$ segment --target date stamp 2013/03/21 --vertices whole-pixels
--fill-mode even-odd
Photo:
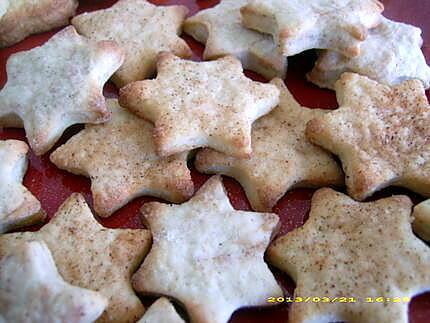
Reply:
[[[411,297],[365,297],[361,298],[355,297],[321,297],[317,296],[309,297],[302,297],[297,296],[293,297],[268,297],[267,300],[268,303],[304,303],[308,302],[321,303],[354,303],[358,302],[373,303],[400,303],[402,302],[407,303],[411,301]]]

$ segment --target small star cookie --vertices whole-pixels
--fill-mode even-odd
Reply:
[[[65,282],[58,272],[51,254],[46,244],[42,242],[32,241],[18,246],[14,249],[0,261],[0,322],[73,322],[78,323],[93,322],[102,314],[108,303],[107,299],[97,292],[74,286]]]
[[[140,301],[133,291],[130,281],[131,277],[149,250],[151,243],[151,236],[149,230],[109,229],[101,226],[95,219],[81,194],[73,194],[62,205],[52,220],[38,231],[34,232],[22,232],[0,235],[0,259],[20,243],[35,240],[40,240],[45,242],[51,251],[61,276],[70,284],[100,292],[109,302],[107,308],[97,322],[134,322],[142,316],[144,309]]]
[[[430,199],[421,203],[414,207],[413,214],[414,220],[413,225],[413,229],[417,234],[421,238],[426,241],[430,241]]]
[[[309,49],[317,48],[335,50],[349,57],[354,57],[360,55],[360,43],[365,40],[369,29],[375,27],[380,23],[384,7],[381,2],[374,0],[250,0],[247,5],[241,8],[242,20],[245,27],[265,33],[271,34],[277,42],[281,53],[287,56],[291,56]]]
[[[396,85],[408,79],[418,79],[422,81],[425,88],[430,88],[430,67],[426,64],[426,60],[421,50],[423,42],[420,29],[411,25],[396,22],[383,18],[382,23],[376,28],[370,31],[368,36],[361,46],[361,55],[357,57],[351,58],[346,57],[334,51],[325,50],[321,52],[313,70],[307,75],[308,80],[321,87],[333,89],[335,83],[344,72],[355,72],[373,79],[381,83],[389,85]]]
[[[281,93],[279,105],[271,112],[254,123],[252,130],[252,145],[253,155],[248,159],[239,159],[225,155],[210,149],[205,149],[198,152],[195,163],[197,170],[206,173],[221,173],[233,177],[243,185],[253,208],[259,211],[270,211],[280,198],[290,189],[294,187],[315,187],[333,185],[342,185],[344,178],[342,171],[330,154],[309,142],[305,136],[306,123],[314,117],[321,116],[329,111],[324,110],[301,107],[290,93],[281,79],[274,79],[271,83],[277,86]]]
[[[408,323],[408,304],[411,297],[430,289],[430,250],[422,241],[415,237],[411,229],[411,200],[405,196],[395,196],[368,203],[357,202],[343,194],[325,188],[316,192],[313,197],[309,219],[303,226],[278,239],[269,247],[267,255],[270,262],[290,275],[296,281],[295,299],[318,298],[322,301],[296,302],[292,303],[289,314],[289,322],[353,322]],[[376,299],[382,298],[383,302],[367,303],[366,298]]]
[[[307,137],[314,143],[321,146],[339,156],[345,172],[348,194],[357,200],[363,200],[370,196],[376,191],[391,185],[406,187],[425,196],[430,196],[430,129],[428,125],[430,118],[430,108],[425,93],[422,82],[418,80],[412,80],[406,81],[395,87],[383,85],[358,74],[344,73],[339,81],[335,85],[336,93],[340,108],[323,116],[313,119],[308,123],[306,131]]]
[[[240,59],[244,68],[254,71],[269,79],[277,76],[284,78],[286,74],[287,66],[287,59],[278,52],[277,46],[270,35],[266,35],[243,27],[240,14],[240,8],[246,4],[248,0],[222,0],[217,6],[199,12],[185,21],[184,27],[184,31],[200,42],[206,44],[205,50],[202,57],[207,60],[214,59],[228,55],[232,55]]]
[[[120,48],[112,41],[94,42],[78,35],[73,27],[67,27],[55,35],[43,45],[24,52],[20,52],[10,56],[7,63],[7,83],[0,92],[0,126],[7,127],[24,127],[31,147],[38,156],[49,150],[59,138],[67,127],[77,123],[100,123],[109,120],[110,114],[106,106],[102,91],[103,85],[121,64],[124,59]]]
[[[184,305],[192,322],[204,322],[225,323],[235,310],[243,306],[252,306],[267,305],[267,297],[282,296],[282,292],[263,258],[265,250],[278,224],[278,218],[275,214],[238,211],[233,209],[224,190],[219,175],[208,180],[191,200],[181,205],[168,205],[155,202],[145,204],[141,210],[148,223],[153,236],[153,246],[140,269],[133,276],[133,287],[139,292],[151,293],[171,296]]]
[[[243,158],[249,157],[252,151],[251,144],[251,126],[254,121],[272,110],[279,103],[279,91],[274,85],[261,83],[253,81],[244,75],[240,61],[232,56],[227,56],[214,61],[204,62],[194,62],[181,59],[170,53],[164,52],[159,55],[157,66],[158,74],[156,80],[148,80],[131,83],[120,90],[119,103],[138,115],[155,123],[154,138],[157,153],[163,157],[201,147],[210,147],[224,153]]]
[[[114,75],[113,80],[116,85],[120,87],[132,82],[151,77],[156,71],[157,54],[162,51],[170,51],[179,57],[190,58],[193,53],[184,40],[178,36],[182,31],[182,24],[189,10],[184,6],[156,6],[144,0],[120,0],[110,8],[79,15],[71,20],[78,32],[96,41],[113,40],[119,44],[125,53],[124,63]]]
[[[156,155],[152,139],[153,126],[148,122],[132,114],[118,105],[117,100],[111,99],[106,102],[113,114],[111,121],[100,125],[86,125],[85,129],[73,137],[66,143],[53,152],[50,157],[51,161],[60,168],[78,174],[89,176],[92,181],[92,191],[95,211],[99,216],[106,217],[136,197],[144,195],[156,196],[176,203],[180,203],[191,197],[194,191],[192,179],[187,164],[187,153],[161,158]]]
[[[26,172],[28,163],[27,155],[28,151],[28,147],[24,142],[16,140],[0,140],[0,176],[1,180],[0,185],[0,234],[13,229],[43,221],[45,218],[45,214],[41,208],[40,202],[35,198],[27,188],[22,185],[23,178]]]
[[[144,315],[137,323],[185,323],[185,321],[179,316],[174,307],[167,298],[163,297],[153,303],[147,310]]]
[[[74,16],[78,5],[78,0],[73,0],[0,0],[0,47],[10,46],[22,40],[30,35],[47,31],[59,27],[67,25],[70,17]]]

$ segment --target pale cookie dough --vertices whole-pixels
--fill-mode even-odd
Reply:
[[[184,40],[178,36],[182,31],[182,24],[189,10],[184,6],[156,6],[144,0],[120,0],[110,8],[82,14],[73,18],[72,23],[79,32],[95,41],[112,40],[117,42],[125,54],[125,59],[123,64],[113,76],[114,83],[120,87],[134,81],[145,79],[152,76],[156,70],[157,54],[162,51],[170,51],[176,55],[185,58],[191,57],[192,52]]]
[[[418,80],[410,80],[393,87],[384,85],[358,74],[344,73],[335,86],[339,108],[325,115],[312,120],[307,124],[306,134],[310,141],[339,156],[346,176],[346,185],[350,196],[357,200],[364,200],[375,192],[391,185],[405,187],[430,198],[430,129],[428,125],[430,120],[430,109],[422,82]]]
[[[326,114],[330,110],[312,109],[300,106],[288,90],[281,79],[275,79],[271,83],[277,86],[281,93],[279,105],[271,112],[254,123],[252,130],[252,141],[253,155],[248,159],[235,158],[210,149],[203,149],[196,154],[195,166],[200,172],[209,173],[221,173],[235,178],[243,186],[253,208],[259,212],[270,211],[280,198],[289,190],[296,187],[317,187],[333,185],[342,186],[344,179],[343,172],[331,154],[309,142],[305,135],[306,123],[313,118]]]
[[[303,302],[292,302],[289,313],[289,322],[336,322],[365,323],[407,323],[410,299],[416,295],[430,290],[430,249],[420,239],[416,238],[411,229],[411,200],[405,196],[395,196],[368,203],[360,203],[341,193],[325,188],[316,192],[313,196],[309,218],[305,224],[275,241],[269,248],[267,253],[268,259],[272,264],[289,274],[296,283],[296,287],[293,298]],[[369,297],[373,302],[368,302]]]

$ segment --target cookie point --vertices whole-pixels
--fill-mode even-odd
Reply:
[[[319,119],[315,118],[311,120],[306,124],[305,133],[305,134],[308,140],[314,143],[318,141],[317,139],[320,135],[324,128]]]
[[[358,45],[354,45],[348,48],[347,47],[345,54],[351,58],[359,56],[361,53],[360,46]],[[365,40],[366,38],[366,34],[354,34],[357,39],[361,40]]]
[[[361,41],[364,41],[367,37],[368,34],[367,29],[365,26],[361,25],[354,25],[350,27],[350,32],[353,37]],[[360,54],[360,50],[359,50],[358,46],[354,46],[350,48],[351,52],[357,56]],[[358,49],[358,54],[357,52]]]
[[[378,12],[383,12],[385,9],[385,7],[383,3],[377,0],[375,0],[375,4],[377,8],[380,11]]]
[[[287,28],[282,29],[279,33],[279,37],[284,40],[285,39],[287,39],[293,36],[294,33],[293,33],[291,29]]]

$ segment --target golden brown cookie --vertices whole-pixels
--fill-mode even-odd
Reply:
[[[156,70],[157,54],[162,51],[169,51],[180,57],[187,58],[191,57],[192,53],[185,41],[178,36],[182,30],[182,24],[189,10],[184,6],[156,6],[145,0],[120,0],[109,8],[79,15],[72,19],[72,23],[79,32],[95,41],[110,40],[116,41],[125,54],[125,59],[123,64],[113,76],[113,80],[117,86],[121,87],[131,82],[145,79],[152,76]]]
[[[261,32],[271,34],[277,42],[281,53],[287,56],[291,56],[309,49],[317,48],[335,50],[349,57],[359,56],[360,52],[360,43],[367,38],[368,29],[375,27],[380,23],[382,17],[381,13],[384,9],[382,3],[376,0],[250,0],[247,5],[241,8],[242,20],[244,26]]]
[[[430,129],[428,125],[430,118],[430,107],[427,100],[422,82],[418,80],[406,81],[397,86],[391,87],[383,85],[358,74],[344,73],[335,86],[340,108],[325,115],[311,120],[308,124],[306,132],[310,141],[338,155],[342,163],[346,176],[346,185],[350,196],[357,200],[363,200],[382,188],[392,185],[406,187],[425,196],[430,196]]]
[[[40,203],[27,188],[22,185],[23,178],[27,170],[28,161],[27,154],[29,149],[25,142],[14,140],[0,140],[0,234],[10,230],[40,222],[45,219],[45,214],[41,207]]]
[[[152,137],[153,126],[148,122],[132,114],[118,105],[117,100],[112,99],[107,101],[108,106],[112,112],[112,119],[104,124],[96,125],[89,125],[83,130],[53,152],[50,157],[51,161],[60,168],[76,174],[90,177],[92,181],[91,189],[93,194],[94,208],[98,215],[104,217],[108,216],[138,196],[147,195],[159,197],[176,203],[180,203],[191,197],[194,191],[192,179],[187,164],[187,153],[161,158],[156,155]]]
[[[123,55],[119,47],[112,41],[95,42],[78,35],[73,27],[67,27],[53,36],[50,40],[41,46],[11,55],[7,63],[7,83],[0,92],[0,126],[7,127],[24,127],[31,147],[38,156],[48,151],[60,137],[66,128],[77,123],[100,123],[110,120],[110,113],[106,106],[105,99],[102,93],[103,85],[122,63]]]
[[[313,70],[307,76],[308,80],[316,84],[321,87],[333,89],[335,83],[344,72],[354,72],[368,77],[386,85],[396,85],[408,79],[418,79],[422,81],[425,88],[430,88],[430,67],[426,64],[426,60],[421,49],[423,42],[420,29],[411,25],[396,22],[383,18],[382,23],[377,27],[371,30],[367,38],[361,45],[360,49],[361,53],[359,57],[349,58],[337,52],[326,50],[322,50]]]
[[[240,61],[232,56],[227,56],[214,61],[206,62],[194,62],[181,59],[170,53],[163,52],[159,56],[157,65],[158,73],[156,80],[147,80],[131,83],[120,90],[119,103],[139,116],[151,121],[155,124],[154,133],[154,139],[157,153],[163,157],[201,147],[210,147],[219,151],[239,157],[249,157],[252,151],[251,146],[251,126],[254,121],[272,110],[279,103],[279,91],[274,85],[255,82],[245,76]]]

